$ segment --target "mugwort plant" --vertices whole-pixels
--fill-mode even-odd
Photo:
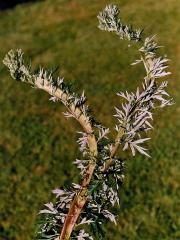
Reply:
[[[155,36],[147,37],[143,37],[143,31],[139,29],[135,30],[131,27],[123,23],[119,17],[119,10],[117,6],[112,4],[107,6],[98,16],[99,24],[99,28],[104,31],[114,32],[120,39],[132,42],[138,46],[139,59],[135,61],[132,65],[143,64],[145,71],[145,76],[140,85],[134,92],[118,92],[117,94],[122,100],[121,107],[115,107],[115,112],[114,116],[118,122],[115,127],[116,133],[116,139],[109,138],[110,129],[105,127],[95,120],[91,113],[89,106],[86,104],[87,100],[84,92],[80,95],[74,92],[62,77],[55,78],[53,73],[40,68],[38,72],[33,72],[30,66],[25,63],[22,50],[12,50],[8,52],[3,61],[9,70],[12,78],[18,81],[24,82],[29,84],[35,88],[42,89],[51,95],[50,100],[54,102],[62,102],[68,111],[63,114],[67,118],[73,118],[77,120],[82,127],[82,132],[79,132],[79,138],[77,142],[82,153],[82,159],[76,159],[74,163],[80,171],[81,180],[80,184],[74,183],[67,188],[61,189],[56,189],[52,191],[56,198],[56,202],[47,203],[44,208],[39,212],[43,217],[39,224],[36,235],[36,239],[63,240],[74,239],[83,240],[102,239],[103,233],[103,224],[110,221],[116,224],[117,218],[116,209],[120,202],[119,197],[119,190],[123,182],[124,176],[124,163],[119,154],[120,147],[124,151],[129,149],[134,157],[137,152],[150,158],[147,148],[143,145],[150,139],[147,134],[152,128],[153,114],[156,109],[165,107],[171,105],[173,102],[166,90],[168,82],[160,79],[170,74],[167,70],[168,59],[157,55],[160,47],[155,40]]]

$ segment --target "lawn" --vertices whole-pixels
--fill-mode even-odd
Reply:
[[[144,75],[143,69],[139,66],[129,66],[137,58],[137,52],[131,47],[127,47],[127,43],[120,40],[112,34],[100,31],[97,27],[98,22],[96,16],[99,11],[113,1],[105,0],[46,0],[38,2],[19,5],[12,9],[0,12],[0,79],[1,83],[0,96],[0,240],[28,240],[33,239],[36,219],[38,212],[46,202],[53,201],[52,189],[66,185],[79,180],[78,172],[72,163],[80,155],[76,141],[77,133],[80,129],[79,125],[72,120],[66,120],[62,114],[64,108],[61,104],[50,102],[49,97],[46,93],[33,89],[26,85],[13,81],[2,63],[2,59],[8,50],[12,49],[21,48],[32,61],[32,65],[35,69],[40,65],[46,68],[52,68],[59,67],[58,74],[74,84],[75,88],[81,93],[84,89],[88,97],[88,101],[97,119],[104,125],[113,129],[116,121],[113,117],[114,107],[120,105],[120,99],[116,96],[116,92],[122,90],[135,90]],[[123,0],[119,1],[113,0],[120,6],[123,19],[137,27],[144,27],[147,35],[157,34],[158,42],[166,47],[160,50],[171,59],[170,69],[173,74],[169,77],[169,91],[175,100],[176,104],[166,109],[159,110],[155,115],[154,128],[150,135],[152,139],[148,145],[152,158],[148,158],[138,155],[133,159],[130,154],[126,154],[126,179],[121,192],[121,207],[117,226],[108,224],[105,239],[116,240],[138,240],[142,239],[155,240],[180,240],[180,153],[179,149],[180,135],[180,43],[180,8],[177,0],[166,0],[162,1],[148,0]]]

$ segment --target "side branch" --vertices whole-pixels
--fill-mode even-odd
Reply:
[[[117,134],[114,145],[113,144],[112,150],[110,156],[110,157],[106,162],[104,168],[103,167],[102,172],[106,172],[109,168],[109,167],[113,165],[115,161],[114,162],[114,158],[116,155],[118,150],[123,137],[125,132],[125,128],[124,127],[120,127],[120,128]]]

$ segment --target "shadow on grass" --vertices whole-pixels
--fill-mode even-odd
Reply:
[[[30,2],[36,2],[41,0],[0,0],[0,10],[4,10],[10,8],[12,8],[18,4]]]

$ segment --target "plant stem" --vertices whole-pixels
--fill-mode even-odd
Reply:
[[[75,224],[87,200],[87,197],[88,187],[94,172],[96,165],[96,158],[98,154],[97,147],[97,142],[95,138],[94,134],[89,134],[88,137],[88,142],[90,151],[91,159],[91,160],[85,173],[84,178],[81,184],[81,189],[77,195],[74,198],[70,206],[69,211],[66,217],[60,236],[59,240],[68,240],[70,237]]]

